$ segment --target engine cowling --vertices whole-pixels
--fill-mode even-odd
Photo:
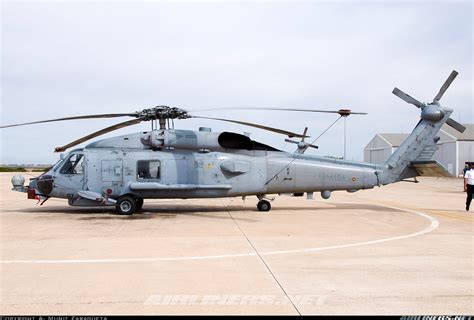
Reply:
[[[213,150],[221,148],[218,142],[219,133],[184,130],[163,130],[161,131],[154,131],[143,134],[141,138],[142,143],[153,148],[161,149],[166,148],[186,149],[193,150]]]
[[[155,149],[171,148],[192,150],[209,151],[221,151],[227,149],[238,149],[251,150],[260,145],[262,145],[253,141],[248,136],[230,132],[212,132],[202,131],[180,130],[163,130],[144,133],[141,137],[141,142],[145,145]]]

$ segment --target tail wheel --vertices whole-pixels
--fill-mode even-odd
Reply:
[[[271,205],[269,201],[264,200],[260,200],[257,205],[257,209],[260,211],[266,212],[270,211],[271,207]]]
[[[138,207],[135,199],[129,196],[123,196],[118,199],[116,206],[116,209],[117,213],[125,215],[130,215],[136,212]]]

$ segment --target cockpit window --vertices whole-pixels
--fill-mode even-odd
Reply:
[[[140,179],[153,179],[157,180],[160,179],[160,161],[154,160],[148,161],[142,160],[137,162],[137,178]]]
[[[83,172],[83,154],[72,154],[65,162],[60,171],[61,174],[82,174]]]
[[[52,170],[56,172],[62,163],[63,161],[63,159],[58,160],[52,167]]]

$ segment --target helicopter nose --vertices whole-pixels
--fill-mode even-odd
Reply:
[[[53,189],[53,185],[54,179],[51,175],[41,175],[36,181],[36,187],[39,192],[43,195],[47,195],[50,194]]]

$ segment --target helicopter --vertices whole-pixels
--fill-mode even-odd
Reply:
[[[320,192],[323,199],[329,199],[333,191],[343,190],[353,192],[402,181],[432,172],[443,173],[443,167],[431,158],[437,149],[438,133],[444,122],[460,132],[465,130],[464,126],[449,117],[454,110],[440,105],[440,100],[458,73],[453,70],[431,103],[422,103],[395,87],[392,93],[421,110],[420,120],[411,133],[395,152],[382,164],[372,164],[304,154],[307,149],[318,147],[306,141],[307,127],[302,134],[238,120],[196,116],[185,110],[177,107],[159,106],[136,112],[77,116],[2,126],[1,129],[49,122],[88,119],[126,117],[134,118],[95,132],[55,149],[56,152],[63,152],[72,147],[106,133],[146,121],[152,121],[152,130],[108,138],[92,142],[83,148],[75,149],[66,154],[62,153],[59,161],[48,170],[25,185],[25,178],[19,175],[12,177],[12,190],[27,193],[27,198],[40,200],[42,204],[50,198],[65,198],[70,206],[114,206],[118,214],[129,215],[141,210],[145,199],[177,199],[257,196],[257,210],[264,212],[271,210],[269,194],[291,194],[300,196],[307,192],[308,198],[312,198],[314,192]],[[197,131],[174,129],[174,120],[196,118],[223,121],[245,125],[285,135],[291,138],[301,138],[301,141],[285,140],[298,146],[294,153],[285,152],[253,140],[247,135],[227,131],[215,132],[208,128],[201,128]],[[332,111],[306,109],[246,108],[250,109],[337,113],[342,118],[357,113],[347,109]]]

